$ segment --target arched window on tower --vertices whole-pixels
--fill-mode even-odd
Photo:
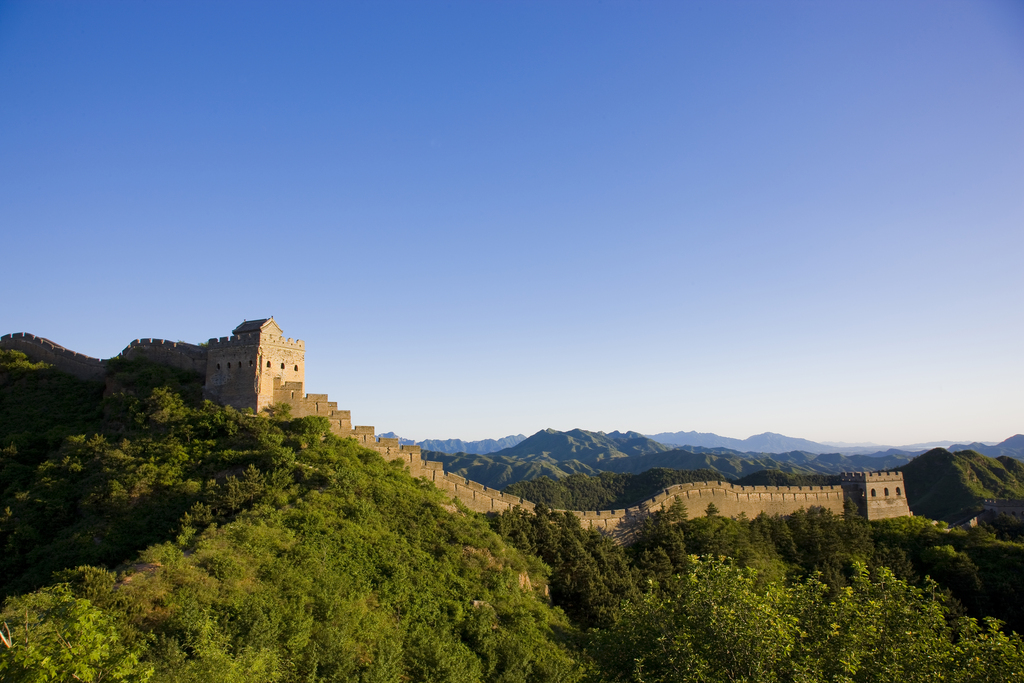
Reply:
[[[871,489],[871,495],[872,497],[876,497],[876,491],[875,489]]]
[[[888,488],[884,488],[884,493],[885,497],[888,497],[889,495],[889,490]]]
[[[267,361],[267,368],[271,368],[272,366],[271,362],[269,361]]]
[[[285,368],[285,364],[281,362],[280,367],[283,371]]]
[[[896,487],[895,492],[897,497],[898,497],[902,496],[900,487]]]
[[[221,365],[218,363],[216,366],[216,367],[219,371],[221,369]]]
[[[295,365],[293,370],[297,372],[299,368],[298,369],[298,365]]]

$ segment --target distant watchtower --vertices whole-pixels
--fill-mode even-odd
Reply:
[[[907,516],[911,515],[906,495],[902,472],[894,471],[881,472],[844,472],[841,476],[841,484],[845,498],[856,503],[860,515],[870,520]]]
[[[284,337],[282,330],[272,318],[246,321],[233,329],[232,336],[209,340],[204,396],[210,400],[239,409],[252,408],[257,414],[275,403],[275,390],[280,391],[286,385],[301,396],[304,383],[304,341]]]

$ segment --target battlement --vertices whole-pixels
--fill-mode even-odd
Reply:
[[[100,359],[84,355],[68,349],[48,339],[36,336],[29,333],[16,333],[4,335],[0,338],[0,342],[4,343],[3,348],[14,348],[14,343],[19,342],[41,347],[46,349],[53,354],[64,356],[80,362],[93,363],[103,363],[104,361]]]
[[[1006,507],[1020,507],[1024,508],[1024,500],[1008,499],[984,499],[983,505],[997,508]]]
[[[857,472],[841,473],[841,479],[843,483],[859,483],[872,482],[895,481],[902,481],[903,477],[902,472],[898,471],[881,471],[877,472]]]
[[[209,339],[207,343],[207,348],[211,349],[215,349],[240,346],[251,346],[260,343],[260,335],[256,333],[243,334]]]
[[[56,369],[85,380],[102,381],[106,374],[107,361],[81,354],[68,349],[48,339],[27,333],[14,333],[0,337],[0,348],[21,351],[36,362],[41,361],[53,365]]]
[[[221,348],[237,346],[250,346],[256,344],[267,344],[298,349],[305,349],[305,344],[303,340],[250,332],[241,334],[209,339],[207,348]]]
[[[153,348],[172,349],[176,352],[198,358],[206,359],[207,354],[207,350],[198,345],[182,342],[176,342],[163,339],[146,338],[133,340],[121,353],[122,356],[126,355],[131,349],[135,349],[140,347]]]

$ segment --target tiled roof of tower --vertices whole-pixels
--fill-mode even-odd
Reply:
[[[259,332],[265,324],[273,318],[269,318],[267,319],[261,319],[249,321],[245,321],[234,329],[231,333],[235,335],[252,332]]]

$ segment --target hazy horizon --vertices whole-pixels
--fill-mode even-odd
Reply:
[[[957,439],[999,442],[1024,430],[1024,268],[1024,5],[1015,2],[453,3],[206,3],[194,1],[97,2],[0,3],[0,214],[9,294],[0,312],[0,334],[28,331],[90,356],[111,357],[140,336],[199,342],[228,334],[240,321],[274,315],[287,336],[306,340],[306,391],[328,394],[359,423],[412,438],[484,439],[548,428],[757,435],[769,431],[811,440],[903,445]]]

